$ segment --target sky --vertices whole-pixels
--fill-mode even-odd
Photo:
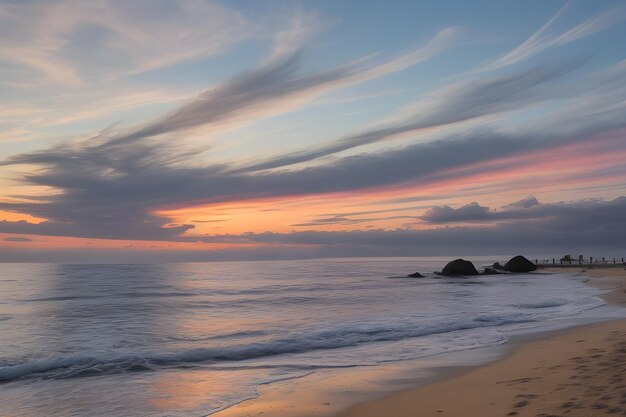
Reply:
[[[626,256],[626,55],[626,4],[618,1],[529,0],[522,2],[483,1],[259,1],[160,0],[148,1],[0,0],[0,262],[147,262],[371,256],[427,256],[511,254],[519,252],[546,257],[578,252],[598,256]]]

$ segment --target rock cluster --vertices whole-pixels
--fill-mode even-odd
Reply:
[[[487,275],[491,275],[507,273],[524,273],[533,271],[537,269],[536,265],[523,256],[519,255],[512,258],[503,265],[497,262],[490,267],[486,267],[482,274]],[[480,274],[472,263],[472,262],[462,259],[457,259],[448,263],[438,275],[447,276],[474,276]],[[418,272],[408,275],[410,277],[424,277]]]

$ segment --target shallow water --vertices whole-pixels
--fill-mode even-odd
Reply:
[[[600,291],[583,284],[584,277],[572,274],[489,276],[470,278],[439,278],[430,273],[446,263],[440,259],[369,259],[129,265],[4,264],[0,278],[0,415],[37,416],[204,416],[256,395],[259,384],[303,376],[321,369],[373,365],[501,344],[515,328],[537,326],[573,317],[583,320],[589,312],[605,303],[598,296]],[[426,275],[422,280],[402,277],[417,270]],[[473,259],[478,266],[497,259]]]

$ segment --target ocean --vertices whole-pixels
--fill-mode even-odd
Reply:
[[[379,365],[504,344],[512,333],[555,325],[568,326],[583,322],[605,307],[599,290],[584,284],[586,278],[578,273],[499,275],[447,279],[431,273],[441,269],[447,259],[433,258],[318,259],[314,260],[122,265],[0,264],[0,416],[206,416],[257,395],[260,386],[299,377],[322,370]],[[470,258],[478,266],[502,259],[493,258]],[[420,279],[404,277],[416,270],[427,276]]]

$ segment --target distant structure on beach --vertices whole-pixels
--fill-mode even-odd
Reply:
[[[557,264],[555,258],[552,258],[551,263],[549,259],[541,260],[535,259],[536,266],[542,266],[546,267],[555,266],[561,267],[572,266],[595,267],[618,267],[626,266],[623,256],[620,261],[616,258],[609,259],[605,257],[599,258],[590,256],[587,261],[582,254],[578,256],[578,260],[576,263],[570,254],[567,254],[559,259],[559,264]]]

